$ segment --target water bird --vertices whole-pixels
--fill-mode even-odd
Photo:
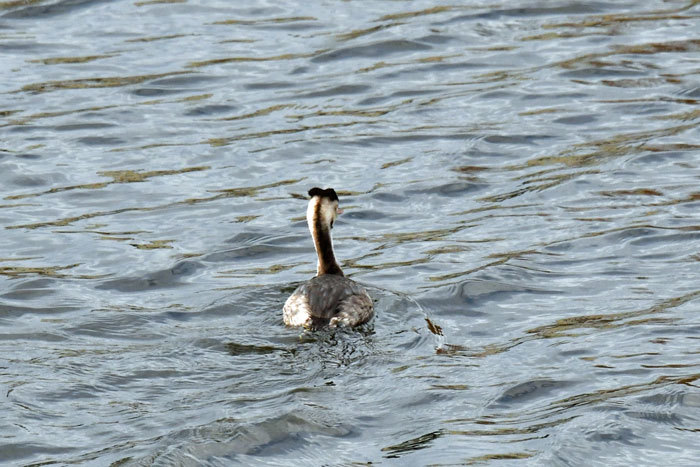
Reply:
[[[299,286],[286,301],[283,308],[283,320],[287,326],[303,326],[309,328],[316,328],[327,325],[331,327],[353,327],[364,323],[371,319],[374,313],[373,302],[365,289],[354,281],[345,277],[335,258],[332,242],[331,231],[337,217],[342,211],[339,207],[339,198],[333,188],[322,189],[314,186],[308,193],[310,197],[306,214],[307,222],[314,244],[318,259],[316,276]]]

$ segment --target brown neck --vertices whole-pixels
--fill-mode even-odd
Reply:
[[[313,231],[313,235],[315,247],[317,253],[318,259],[317,275],[330,274],[344,276],[342,271],[335,258],[334,254],[329,226],[323,224],[320,215],[316,215],[314,220]]]

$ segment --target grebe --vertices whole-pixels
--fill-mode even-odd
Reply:
[[[342,211],[338,209],[339,200],[335,190],[331,188],[323,189],[315,187],[308,191],[310,198],[306,214],[308,226],[313,239],[318,259],[316,276],[298,287],[285,303],[283,310],[283,319],[285,324],[291,326],[319,327],[328,324],[329,327],[344,326],[353,327],[364,323],[373,317],[373,303],[365,289],[355,282],[345,277],[335,258],[332,243],[331,230],[337,217]]]

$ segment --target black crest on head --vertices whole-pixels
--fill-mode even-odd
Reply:
[[[315,188],[310,189],[308,193],[310,197],[318,196],[322,198],[327,198],[332,201],[340,201],[334,189],[330,188],[322,189],[317,187],[313,187]]]

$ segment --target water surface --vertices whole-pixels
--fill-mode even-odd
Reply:
[[[0,410],[0,462],[15,465],[348,465],[354,463],[389,465],[696,465],[700,422],[700,255],[699,6],[696,1],[606,2],[289,2],[36,0],[0,3]],[[282,325],[281,306],[294,287],[314,274],[315,258],[304,220],[307,189],[317,185],[335,187],[345,210],[334,230],[337,254],[347,275],[367,286],[375,301],[376,319],[361,330],[306,332]]]

